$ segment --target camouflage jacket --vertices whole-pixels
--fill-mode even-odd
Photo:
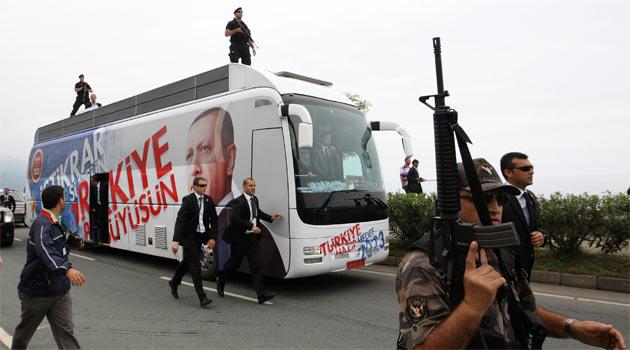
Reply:
[[[427,254],[421,250],[414,250],[405,255],[399,267],[396,279],[396,288],[399,304],[399,326],[398,349],[411,349],[417,345],[422,344],[431,331],[447,319],[451,311],[449,304],[449,299],[444,280],[438,270],[430,264],[430,260]],[[501,298],[493,303],[482,319],[480,328],[488,330],[508,343],[516,343],[516,338],[509,319],[507,298]],[[497,269],[497,261],[494,254],[489,254],[489,264]],[[526,290],[532,293],[528,285],[527,288],[517,287],[519,291]]]

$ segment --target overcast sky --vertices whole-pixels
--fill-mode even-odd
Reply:
[[[453,95],[446,102],[459,111],[460,123],[474,141],[473,156],[484,156],[497,167],[501,154],[516,150],[528,153],[536,168],[534,191],[548,193],[556,189],[568,192],[625,191],[630,184],[630,113],[628,109],[630,73],[630,26],[627,19],[630,7],[629,1],[339,1],[109,1],[48,1],[38,2],[5,0],[0,16],[0,81],[1,155],[27,160],[36,128],[69,116],[74,99],[73,85],[82,72],[102,103],[110,103],[228,63],[228,39],[222,35],[235,7],[243,6],[245,20],[261,48],[252,65],[271,71],[290,71],[331,81],[338,90],[358,93],[373,104],[367,119],[394,121],[404,126],[414,137],[415,154],[421,161],[421,176],[435,178],[433,145],[432,112],[418,102],[418,96],[436,92],[431,37],[442,37],[445,88]],[[387,190],[395,190],[402,153],[398,140],[392,135],[379,138]]]

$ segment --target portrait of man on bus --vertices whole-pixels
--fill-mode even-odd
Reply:
[[[187,135],[185,160],[188,167],[189,181],[188,186],[191,187],[194,178],[199,176],[207,179],[208,183],[205,193],[212,198],[217,207],[224,206],[233,198],[232,191],[232,179],[236,154],[236,147],[234,143],[234,133],[232,119],[229,113],[224,108],[216,107],[207,110],[198,115],[189,127]]]

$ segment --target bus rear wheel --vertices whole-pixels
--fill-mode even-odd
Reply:
[[[219,270],[219,263],[218,250],[216,247],[213,249],[209,249],[202,245],[201,266],[201,275],[202,279],[211,281],[215,280]]]

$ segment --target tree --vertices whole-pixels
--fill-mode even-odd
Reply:
[[[347,92],[343,93],[353,102],[354,102],[357,107],[363,114],[367,115],[372,104],[369,101],[362,99],[360,95],[355,93]]]

